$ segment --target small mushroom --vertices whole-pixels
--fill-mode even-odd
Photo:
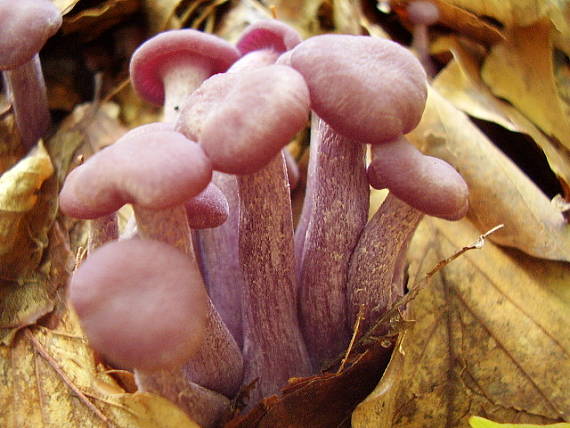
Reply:
[[[408,18],[413,25],[413,38],[412,47],[415,51],[428,76],[433,76],[435,73],[435,67],[429,55],[429,47],[428,26],[435,24],[439,19],[439,11],[437,6],[432,2],[425,0],[415,0],[408,4],[406,11],[407,11]]]
[[[192,244],[184,203],[202,191],[210,181],[212,172],[210,162],[198,145],[171,129],[171,124],[159,123],[140,127],[127,133],[114,144],[96,154],[69,174],[60,193],[60,208],[65,214],[79,218],[93,218],[105,215],[128,203],[132,203],[137,221],[139,235],[143,238],[161,240],[184,252],[190,257],[194,270],[199,271]],[[235,393],[241,381],[243,361],[240,350],[209,301],[208,322],[209,340],[205,341],[198,354],[186,364],[184,369],[195,383],[229,396]]]
[[[124,367],[137,369],[138,377],[145,373],[155,376],[159,373],[181,366],[198,352],[208,334],[207,327],[208,298],[202,286],[201,278],[192,267],[192,263],[185,254],[166,244],[156,241],[136,239],[109,243],[99,248],[88,257],[73,274],[69,287],[69,298],[80,319],[81,324],[93,348],[105,356],[109,361]],[[212,426],[229,408],[229,400],[223,396],[187,381],[183,376],[170,381],[183,385],[184,394],[167,394],[169,398],[179,405],[195,420],[203,426]]]
[[[215,184],[211,182],[204,190],[194,197],[184,203],[187,215],[189,227],[192,229],[199,229],[214,228],[220,226],[228,219],[229,213],[229,207],[228,202],[225,196],[219,188]]]
[[[295,252],[297,257],[297,272],[301,292],[300,305],[302,330],[315,368],[338,355],[349,342],[352,327],[347,325],[346,288],[350,256],[367,221],[368,207],[368,186],[365,168],[365,144],[380,144],[388,142],[413,129],[420,120],[427,94],[425,73],[416,58],[404,48],[395,43],[374,37],[342,35],[322,35],[307,39],[277,61],[287,63],[302,74],[309,88],[313,116],[307,193],[295,237]]]
[[[205,79],[214,74],[224,72],[240,56],[236,48],[217,36],[190,29],[174,30],[161,33],[148,40],[135,51],[131,59],[130,68],[131,81],[136,92],[145,100],[158,105],[164,105],[165,121],[174,122],[184,99],[194,91]]]
[[[62,20],[60,12],[50,0],[0,0],[0,65],[15,114],[16,122],[25,148],[29,149],[45,134],[50,125],[50,116],[48,106],[46,89],[38,53],[44,45],[48,38],[54,35],[60,27]]]

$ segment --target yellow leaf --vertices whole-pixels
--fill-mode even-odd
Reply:
[[[430,90],[426,107],[421,123],[409,136],[410,140],[428,154],[442,158],[456,167],[468,184],[470,194],[469,199],[470,207],[468,215],[477,225],[480,230],[488,230],[499,224],[506,224],[503,229],[491,235],[490,239],[503,245],[514,247],[534,256],[555,260],[570,261],[570,229],[561,214],[531,180],[519,170],[517,166],[489,141],[483,133],[461,112],[434,90]]]
[[[4,428],[92,427],[181,428],[199,428],[183,412],[167,400],[149,393],[125,393],[111,376],[106,371],[104,366],[96,361],[78,327],[76,319],[69,311],[65,311],[60,317],[55,328],[36,327],[23,329],[19,332],[12,346],[0,346],[0,371],[4,378],[0,385],[0,425]]]
[[[55,195],[57,194],[57,184],[54,178],[50,179],[54,171],[51,160],[41,141],[28,155],[0,176],[0,278],[10,280],[16,280],[20,274],[31,271],[39,262],[43,250],[47,245],[47,235],[56,213]]]
[[[554,75],[553,56],[553,47],[551,35],[552,29],[550,22],[543,19],[528,27],[517,27],[513,28],[508,40],[495,46],[487,58],[483,66],[482,75],[483,79],[495,95],[505,99],[510,102],[541,129],[546,135],[555,139],[568,150],[570,149],[570,107],[560,96]]]
[[[544,152],[552,169],[566,184],[570,184],[570,160],[565,149],[542,133],[530,120],[509,103],[495,97],[482,80],[479,71],[479,59],[462,46],[455,38],[448,38],[437,43],[441,49],[450,49],[455,58],[437,76],[433,83],[433,87],[444,97],[459,109],[474,117],[496,123],[511,131],[525,134],[532,138],[535,142]]]
[[[539,428],[543,427],[558,428],[570,428],[570,424],[566,423],[555,424],[549,425],[540,425],[518,424],[502,424],[494,422],[484,418],[478,417],[470,417],[469,422],[472,428]]]
[[[570,284],[569,264],[541,261],[551,266],[552,272],[540,276],[534,271],[531,275],[521,261],[530,258],[517,251],[506,252],[487,240],[482,250],[468,252],[438,273],[409,305],[410,317],[416,323],[404,333],[392,363],[403,357],[403,368],[397,371],[401,381],[396,386],[392,377],[380,382],[375,391],[353,415],[353,427],[375,426],[370,421],[386,421],[381,426],[406,427],[464,427],[470,415],[483,414],[500,421],[517,421],[536,424],[553,423],[570,417],[570,335],[567,328],[570,318],[570,302],[553,293],[550,283],[555,277],[564,278],[566,285]],[[414,238],[410,251],[412,283],[437,264],[480,233],[469,221],[451,222],[426,218]]]

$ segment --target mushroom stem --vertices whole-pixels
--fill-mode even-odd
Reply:
[[[365,333],[374,325],[404,292],[403,274],[405,262],[405,256],[409,242],[416,228],[424,214],[389,193],[383,203],[364,229],[350,260],[347,288],[348,314],[347,326],[351,327],[356,320],[361,306],[365,308],[360,322],[360,332]],[[387,334],[387,330],[375,332],[375,335]]]
[[[244,281],[239,260],[238,240],[239,222],[239,199],[237,181],[235,176],[222,173],[214,172],[213,181],[225,195],[229,206],[229,216],[225,223],[216,228],[199,230],[197,232],[203,268],[204,280],[207,286],[209,295],[224,322],[241,348],[243,342],[242,331],[241,298]]]
[[[110,213],[111,214],[90,220],[89,221],[88,254],[90,254],[95,250],[107,242],[114,241],[119,239],[119,230],[117,216],[117,212]]]
[[[304,243],[297,242],[297,250],[302,253],[299,266],[301,326],[314,369],[319,369],[322,363],[337,356],[349,342],[350,330],[347,326],[346,289],[349,260],[367,220],[369,191],[365,168],[365,145],[347,139],[336,132],[313,112],[311,132],[311,150],[309,164],[308,188],[302,215],[301,225],[306,224],[304,236],[301,228],[295,238],[304,239]]]
[[[240,199],[239,254],[246,285],[243,292],[244,354],[246,364],[244,378],[245,383],[259,378],[258,386],[250,399],[254,402],[284,386],[290,377],[310,374],[310,363],[299,327],[296,309],[296,293],[293,254],[293,225],[291,211],[289,189],[283,156],[281,151],[267,166],[254,174],[238,176]]]
[[[171,371],[161,371],[149,372],[137,371],[135,375],[137,385],[144,385],[144,390],[150,392],[158,394],[168,399],[183,409],[196,423],[205,428],[214,427],[227,415],[230,410],[230,400],[223,395],[210,390],[188,381],[182,377],[172,377]]]
[[[35,54],[31,60],[14,69],[3,71],[4,78],[14,111],[16,122],[22,139],[22,143],[26,149],[30,149],[46,132],[50,125],[50,116],[48,106],[46,87],[42,72],[39,55]]]
[[[207,327],[208,335],[205,339],[198,353],[185,363],[184,367],[169,373],[161,373],[162,380],[156,379],[156,384],[163,382],[171,382],[179,377],[186,378],[204,387],[231,397],[237,392],[241,382],[243,370],[243,359],[238,346],[209,299],[208,300]],[[137,221],[139,233],[142,238],[159,240],[167,243],[186,253],[191,260],[195,271],[200,272],[192,244],[191,235],[186,212],[183,205],[164,210],[154,210],[144,209],[135,205],[134,210]],[[150,381],[151,376],[145,376],[142,381]],[[140,385],[145,388],[146,384]]]
[[[200,86],[200,85],[211,73],[210,67],[207,60],[200,58],[193,58],[171,67],[162,67],[162,74],[165,96],[164,100],[163,119],[164,122],[175,122],[178,116],[180,108],[184,100],[196,89]]]

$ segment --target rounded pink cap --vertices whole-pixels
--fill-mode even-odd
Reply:
[[[181,110],[176,129],[190,138],[198,141],[211,160],[215,170],[233,174],[250,174],[259,170],[264,166],[305,126],[309,111],[309,96],[307,87],[301,75],[289,67],[278,65],[272,65],[263,67],[213,76],[191,95]]]
[[[368,178],[371,186],[378,189],[387,188],[398,198],[415,208],[429,215],[451,220],[457,220],[466,215],[468,208],[468,188],[462,177],[453,167],[443,160],[433,157],[424,155],[403,137],[393,142],[373,147],[373,160],[368,168]]]
[[[74,170],[67,176],[59,197],[60,207],[63,213],[72,217],[86,219],[99,217],[111,213],[128,202],[145,208],[158,210],[182,204],[202,191],[210,183],[212,172],[211,163],[200,146],[161,122],[137,128],[127,133],[112,145],[100,151]]]
[[[439,18],[439,11],[436,5],[429,1],[416,0],[411,2],[407,7],[407,11],[409,20],[414,24],[423,25],[431,25],[437,22]]]
[[[162,242],[137,239],[109,243],[97,249],[80,265],[71,278],[69,288],[69,298],[80,319],[81,324],[92,347],[114,363],[124,367],[149,371],[181,365],[197,352],[206,334],[208,299],[200,277],[189,258],[185,254]]]
[[[210,75],[226,71],[229,66],[239,58],[239,53],[236,48],[224,40],[216,36],[191,29],[168,31],[158,34],[141,45],[133,54],[130,64],[130,73],[131,81],[136,92],[145,100],[157,105],[164,105],[164,88],[162,76],[166,67],[173,67],[179,64],[194,60],[208,69],[206,74]]]
[[[55,34],[61,26],[62,18],[58,8],[50,0],[17,0],[13,1],[5,0],[0,2],[0,70],[13,69],[31,60],[41,49],[49,38]]]
[[[426,75],[420,63],[408,50],[393,42],[375,37],[344,35],[320,35],[308,39],[295,48],[287,57],[288,63],[302,74],[310,90],[311,108],[337,132],[346,137],[363,143],[378,144],[390,141],[416,127],[422,115],[427,95]]]
[[[229,204],[224,194],[214,183],[210,182],[206,188],[196,196],[185,202],[185,206],[189,225],[191,229],[198,229],[213,228],[222,225],[227,219],[229,215]]]
[[[298,45],[302,40],[298,32],[288,25],[275,19],[269,20],[260,20],[247,27],[241,36],[237,43],[237,48],[242,56],[250,52],[263,49],[272,49],[278,53],[282,53],[291,49]]]

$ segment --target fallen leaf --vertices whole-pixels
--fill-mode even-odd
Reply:
[[[450,427],[466,426],[469,416],[482,414],[499,421],[545,424],[570,419],[570,398],[566,392],[570,389],[570,337],[567,326],[570,321],[570,302],[562,299],[551,288],[549,275],[538,277],[536,272],[529,274],[521,260],[531,258],[517,251],[510,255],[488,240],[482,250],[470,252],[447,266],[433,278],[429,286],[420,290],[416,298],[409,304],[409,315],[416,323],[403,334],[396,351],[402,355],[393,357],[391,364],[402,364],[397,360],[403,357],[403,368],[399,372],[400,382],[396,386],[388,368],[386,379],[381,381],[373,395],[357,408],[353,417],[353,427],[373,426],[370,421],[384,421],[382,426],[405,427],[445,426]],[[469,221],[451,222],[428,218],[421,224],[410,248],[411,282],[423,277],[423,273],[480,233]],[[568,264],[551,263],[556,274],[570,284],[570,269]]]
[[[484,418],[478,417],[472,417],[469,419],[469,423],[472,428],[539,428],[543,427],[550,428],[570,428],[570,424],[564,423],[548,425],[540,425],[518,424],[502,424],[494,422]]]
[[[54,201],[54,196],[57,192],[57,182],[52,176],[54,169],[50,158],[41,141],[28,155],[0,176],[0,278],[14,281],[18,279],[20,275],[28,273],[38,266],[41,257],[44,249],[47,245],[47,234],[55,217],[57,207]]]
[[[175,14],[176,9],[182,2],[182,0],[143,0],[143,8],[144,12],[147,17],[151,35],[169,29],[181,28],[182,24]]]
[[[491,236],[490,239],[500,244],[517,248],[531,255],[548,259],[570,261],[570,229],[563,217],[534,183],[508,158],[488,140],[486,136],[469,120],[465,114],[458,110],[435,90],[430,89],[426,108],[419,126],[408,135],[410,140],[426,153],[443,159],[455,166],[468,184],[470,194],[469,198],[470,208],[467,216],[482,230],[487,230],[498,224],[505,224],[504,228]]]
[[[60,11],[61,11],[62,15],[64,15],[70,12],[76,5],[76,4],[80,2],[80,0],[53,0],[53,2]]]
[[[433,83],[433,87],[447,100],[451,102],[457,108],[474,117],[495,123],[511,131],[525,134],[532,138],[545,154],[552,169],[568,186],[570,182],[570,158],[567,150],[558,143],[550,139],[525,116],[509,103],[494,96],[488,87],[482,80],[480,74],[480,59],[462,45],[454,36],[438,43],[441,49],[447,48],[453,53],[454,59],[437,76]]]
[[[553,57],[552,26],[549,20],[544,19],[526,27],[514,27],[507,40],[495,46],[484,62],[481,74],[484,82],[489,86],[494,94],[511,102],[516,108],[533,122],[548,136],[570,151],[570,106],[561,97],[557,87],[554,72]]]

